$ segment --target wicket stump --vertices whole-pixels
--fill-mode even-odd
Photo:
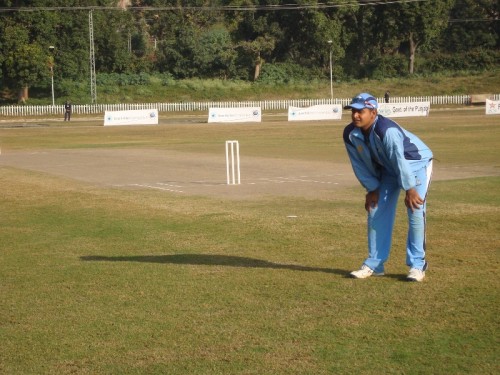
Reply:
[[[227,184],[230,185],[240,184],[240,167],[239,146],[239,142],[236,140],[227,140],[226,143],[226,160],[227,180]]]

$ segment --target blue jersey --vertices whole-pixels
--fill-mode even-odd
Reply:
[[[344,141],[355,175],[367,191],[373,191],[379,188],[382,175],[386,174],[395,178],[402,189],[408,190],[416,186],[415,172],[427,166],[433,155],[431,150],[415,135],[401,127],[396,122],[381,115],[377,115],[374,125],[370,129],[369,135],[365,137],[361,129],[357,127],[352,123],[345,127],[343,135]]]

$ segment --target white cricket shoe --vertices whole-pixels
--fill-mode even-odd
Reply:
[[[407,277],[408,282],[409,281],[413,281],[420,282],[425,278],[425,272],[426,271],[413,268],[411,268]]]
[[[382,276],[385,274],[382,272],[378,272],[380,273],[375,272],[367,266],[364,263],[359,270],[353,271],[350,273],[351,277],[358,279],[362,279],[367,278],[371,276]]]

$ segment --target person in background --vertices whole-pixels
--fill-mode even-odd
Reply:
[[[385,103],[389,103],[390,93],[389,91],[386,91],[384,95]]]
[[[406,263],[410,268],[407,278],[410,281],[423,281],[428,265],[426,259],[426,199],[432,173],[432,150],[417,137],[390,119],[378,114],[378,102],[370,93],[361,93],[352,99],[346,109],[351,109],[352,122],[345,127],[343,135],[345,146],[355,175],[366,191],[364,206],[367,212],[368,238],[368,256],[359,270],[349,273],[353,278],[362,279],[372,276],[380,276],[384,274],[384,264],[387,260],[390,252],[398,198],[402,189],[406,192],[405,201],[409,225],[406,248]]]
[[[69,121],[71,120],[72,106],[70,102],[68,101],[66,101],[64,105],[64,121]]]

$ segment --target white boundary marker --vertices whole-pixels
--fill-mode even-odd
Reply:
[[[229,185],[241,184],[240,177],[240,167],[239,146],[239,142],[236,140],[227,140],[226,143],[226,161],[227,183]],[[231,155],[231,158],[229,158],[229,151]],[[237,175],[235,169],[236,167]]]

